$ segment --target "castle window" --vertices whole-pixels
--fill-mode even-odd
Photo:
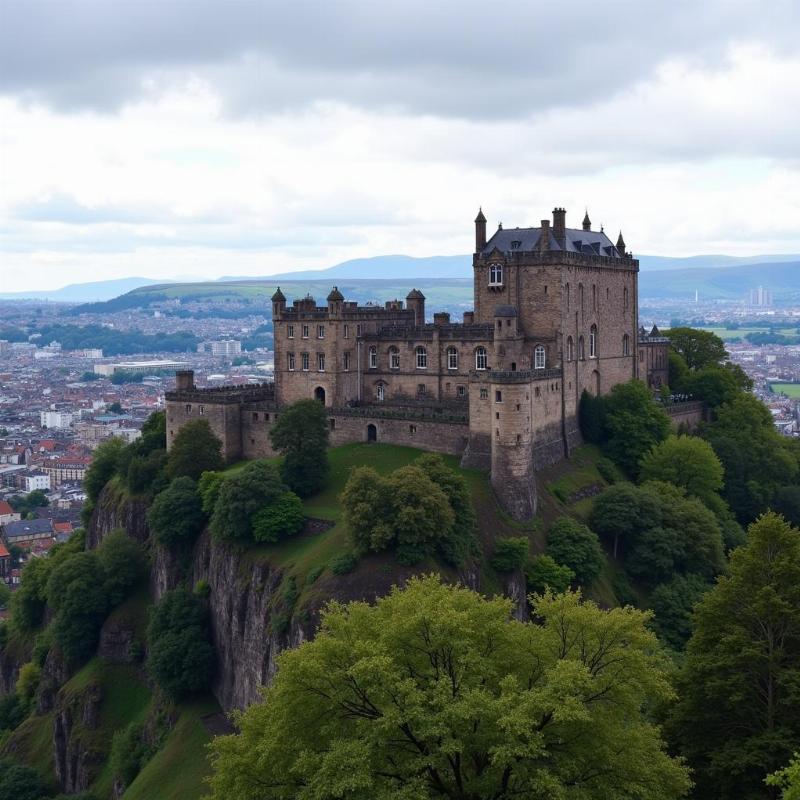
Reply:
[[[205,415],[205,407],[204,405],[200,405],[199,407],[199,411],[200,415]]]
[[[457,396],[463,399],[466,395],[466,386],[462,385],[458,385],[456,388]]]
[[[447,351],[447,355],[448,369],[453,370],[458,369],[458,350],[454,347],[450,347]]]
[[[319,372],[325,372],[325,353],[317,353],[318,369]]]
[[[579,292],[579,300],[580,310],[583,311],[584,303],[584,289],[582,284],[579,284],[578,290]]]
[[[490,264],[489,286],[501,286],[503,283],[503,269],[502,264]]]
[[[639,355],[639,361],[642,362],[644,361],[644,351],[642,350],[640,350]]]
[[[585,355],[584,338],[582,335],[578,340],[578,360],[585,360]]]
[[[329,427],[331,431],[335,430],[336,426],[336,422],[335,418],[330,418],[329,421]]]
[[[382,383],[378,383],[376,390],[376,399],[381,402],[385,400],[385,385]]]
[[[343,338],[347,339],[348,337],[349,339],[349,326],[348,324],[344,324],[343,329]]]
[[[362,335],[363,331],[363,327],[362,324],[358,324],[357,327],[356,331],[357,337],[363,336]]]
[[[368,351],[369,365],[369,369],[374,369],[378,367],[377,358],[377,348],[374,346],[370,346]]]
[[[309,326],[305,324],[302,327],[302,338],[309,338]]]
[[[287,363],[289,371],[295,371],[295,353],[287,353]]]
[[[269,413],[265,413],[264,416],[264,420],[267,422],[269,422],[270,418],[270,414]]]
[[[325,329],[324,325],[319,325],[317,329],[317,338],[322,339],[326,338],[325,337]]]
[[[301,356],[302,371],[309,371],[309,363],[310,361],[308,353],[302,353]]]
[[[500,390],[496,390],[495,393],[495,402],[498,403],[502,402],[502,391]]]
[[[590,329],[589,344],[589,358],[597,358],[597,325],[592,325]]]
[[[416,365],[417,369],[427,369],[427,352],[425,348],[421,346],[418,346],[415,351],[416,355]]]
[[[518,240],[515,240],[511,242],[511,249],[513,250],[517,250],[521,248],[521,246],[522,242]]]
[[[476,370],[486,370],[488,361],[486,348],[482,346],[475,349],[475,366]]]
[[[488,388],[484,387],[480,387],[480,399],[488,399]]]
[[[500,419],[500,414],[499,412],[495,412],[496,421]]]
[[[573,340],[571,336],[567,338],[566,349],[566,361],[570,363],[573,359]]]
[[[592,285],[592,309],[593,311],[597,311],[597,298],[596,285]]]
[[[517,371],[517,363],[515,362],[511,362],[511,371],[513,372]]]
[[[569,313],[570,307],[570,285],[568,282],[565,286],[565,291],[566,309]]]
[[[629,338],[628,334],[624,334],[622,342],[622,351],[624,357],[630,355],[629,349]]]
[[[255,422],[259,421],[258,420],[258,412],[252,412],[252,420]]]
[[[548,293],[548,287],[546,284],[544,287],[544,294],[547,295]]]
[[[192,412],[192,405],[190,404],[186,404],[185,409],[185,413],[187,414],[191,414]]]
[[[516,440],[517,444],[520,444],[521,442],[521,435],[519,434],[516,435]]]
[[[410,424],[409,427],[409,433],[411,434],[415,434],[417,429],[416,425]]]
[[[344,371],[350,371],[350,352],[348,351],[343,354],[343,367]]]
[[[293,339],[294,337],[294,326],[292,325],[287,325],[287,338]]]
[[[624,287],[623,292],[623,305],[625,310],[629,309],[628,308],[628,289]]]
[[[534,369],[544,369],[546,364],[546,354],[545,347],[541,345],[537,345],[534,351]]]
[[[418,384],[417,389],[417,396],[420,397],[424,397],[426,394],[426,388],[425,384]]]
[[[393,346],[389,348],[389,361],[391,369],[400,369],[400,355],[399,351],[397,347]]]

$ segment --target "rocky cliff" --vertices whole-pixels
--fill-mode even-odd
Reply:
[[[146,542],[150,536],[147,521],[147,501],[143,498],[130,496],[113,479],[100,494],[86,533],[86,549],[94,549],[102,542],[106,535],[117,529],[123,529],[130,536],[140,542]]]

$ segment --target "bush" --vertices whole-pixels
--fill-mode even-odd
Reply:
[[[0,698],[0,733],[13,730],[19,726],[24,720],[28,713],[28,706],[15,691]]]
[[[214,509],[219,493],[222,484],[225,479],[224,473],[211,471],[207,471],[202,473],[198,481],[197,488],[202,501],[202,510],[209,518],[213,513]]]
[[[319,577],[324,571],[325,567],[321,565],[310,570],[306,577],[306,585],[311,585],[316,582]]]
[[[336,575],[340,575],[350,573],[357,567],[358,560],[357,556],[351,552],[345,552],[333,557],[328,564],[329,569]]]
[[[613,485],[624,480],[624,476],[614,462],[604,456],[597,460],[596,465],[599,474],[608,484]]]
[[[206,419],[198,419],[187,423],[180,428],[173,441],[167,458],[166,471],[171,479],[184,476],[197,480],[204,471],[219,471],[224,467],[221,442],[214,434]]]
[[[117,472],[125,445],[121,438],[113,437],[99,444],[94,452],[91,464],[86,472],[82,485],[91,503],[95,504],[102,490],[106,484]]]
[[[197,485],[192,478],[184,476],[173,479],[169,486],[155,498],[148,513],[148,524],[156,542],[168,547],[192,543],[202,530],[206,520],[203,510],[201,497],[197,490]]]
[[[193,591],[196,596],[204,600],[208,598],[211,592],[211,588],[207,580],[203,579],[199,579],[195,584]]]
[[[33,662],[28,662],[20,668],[15,688],[16,693],[21,699],[29,701],[33,699],[40,682],[42,670],[40,666]]]
[[[144,724],[137,722],[133,722],[126,727],[116,731],[113,736],[110,755],[110,764],[112,775],[126,787],[132,783],[141,770],[154,754],[153,749],[144,740]]]
[[[605,559],[598,537],[586,525],[567,517],[562,517],[553,523],[548,534],[547,553],[558,563],[568,567],[574,572],[577,582],[588,586],[602,570]]]
[[[529,544],[527,537],[514,537],[512,538],[498,539],[495,543],[494,552],[490,560],[491,567],[500,572],[511,572],[522,568],[527,561]]]
[[[105,588],[110,608],[117,605],[129,594],[131,589],[143,580],[147,573],[148,562],[144,547],[121,530],[116,530],[107,536],[97,550],[100,566],[105,576]]]
[[[0,765],[0,800],[40,800],[49,794],[47,787],[34,769],[27,766],[19,765],[7,760],[1,760]]]
[[[302,502],[298,496],[292,492],[286,492],[258,512],[253,516],[253,538],[259,542],[276,542],[296,534],[302,529],[305,521],[305,516]]]
[[[650,597],[650,605],[655,615],[650,624],[659,637],[675,650],[682,650],[692,633],[691,615],[695,605],[711,587],[702,577],[696,575],[674,576],[668,583],[658,585],[653,591]]]
[[[573,571],[568,567],[559,564],[550,556],[545,554],[527,560],[525,567],[526,584],[528,591],[540,594],[549,589],[557,593],[567,591],[574,577]]]
[[[165,593],[155,608],[148,626],[147,636],[149,647],[147,666],[150,673],[161,689],[174,700],[179,700],[190,694],[208,689],[213,671],[213,651],[210,643],[206,606],[200,598],[181,587]]]

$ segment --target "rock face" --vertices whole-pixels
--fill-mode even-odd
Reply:
[[[212,635],[217,663],[213,692],[224,709],[244,708],[260,699],[259,688],[271,681],[276,669],[276,657],[284,648],[296,646],[313,634],[310,624],[302,625],[293,617],[284,630],[273,630],[272,620],[278,591],[283,578],[282,572],[262,562],[250,563],[237,551],[213,541],[206,530],[196,545],[192,567],[192,582],[203,580],[208,583]]]
[[[102,757],[85,743],[85,738],[98,728],[100,707],[102,702],[102,690],[98,686],[89,684],[79,695],[71,697],[64,696],[63,692],[58,694],[54,716],[53,741],[56,778],[61,789],[68,794],[81,792],[87,790],[103,761]]]
[[[101,492],[86,533],[86,549],[93,549],[98,547],[105,537],[114,530],[120,528],[125,530],[129,536],[143,543],[150,537],[147,522],[147,502],[141,498],[131,498],[111,481]]]

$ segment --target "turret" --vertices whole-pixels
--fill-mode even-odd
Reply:
[[[591,222],[588,213],[588,209],[587,209],[583,220],[582,227],[584,231],[591,231]]]
[[[176,391],[190,391],[195,388],[194,379],[194,370],[181,370],[176,372]]]
[[[476,252],[481,252],[485,246],[487,241],[486,230],[486,220],[481,208],[475,220],[475,230]]]
[[[341,310],[344,297],[338,289],[338,287],[334,286],[329,294],[327,298],[328,308],[329,314],[332,316],[338,316]]]
[[[407,295],[406,302],[407,308],[415,313],[415,325],[420,326],[425,325],[425,297],[420,290],[415,288]]]
[[[625,255],[626,251],[626,247],[621,230],[620,231],[616,245],[616,247],[620,255]]]
[[[555,238],[563,248],[566,240],[566,212],[564,208],[556,207],[553,211],[553,233]]]
[[[281,290],[278,286],[271,299],[273,307],[273,319],[279,319],[285,310],[286,306],[286,299]]]

